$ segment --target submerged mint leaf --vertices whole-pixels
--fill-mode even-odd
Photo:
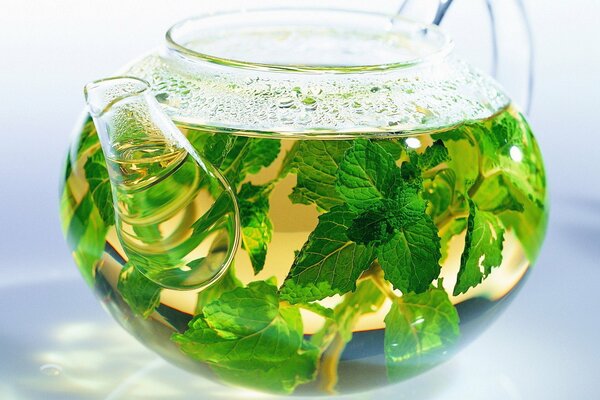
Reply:
[[[417,164],[421,170],[425,171],[433,168],[441,164],[450,160],[450,158],[448,150],[444,144],[443,141],[438,139],[431,146],[427,147],[423,154],[417,155],[416,160]]]
[[[380,200],[394,196],[402,184],[402,177],[393,157],[379,145],[367,140],[356,140],[353,146],[346,153],[340,163],[336,183],[337,190],[345,204],[358,211],[364,211]]]
[[[238,288],[224,294],[218,299],[208,304],[203,308],[203,312],[191,321],[188,329],[185,333],[172,335],[172,339],[184,353],[198,360],[208,363],[215,373],[227,382],[267,391],[282,393],[291,393],[298,385],[314,380],[319,356],[319,349],[304,340],[302,320],[298,307],[281,304],[278,299],[276,286],[263,281],[250,283],[247,288]]]
[[[259,273],[263,269],[267,252],[267,247],[271,240],[273,227],[271,220],[268,216],[269,208],[269,196],[272,189],[271,185],[255,186],[249,183],[245,183],[241,188],[237,196],[241,220],[242,246],[248,252],[255,274]]]
[[[124,300],[131,308],[134,313],[140,315],[145,319],[153,313],[160,303],[160,295],[161,287],[147,278],[141,273],[131,264],[127,264],[122,270],[119,276],[117,287]]]
[[[514,188],[504,174],[499,173],[491,177],[486,178],[481,185],[479,189],[472,197],[473,201],[477,204],[478,209],[494,213],[499,213],[507,211],[524,212],[524,205],[517,199]]]
[[[318,208],[327,211],[343,202],[336,190],[335,185],[337,169],[346,151],[351,145],[346,141],[336,141],[304,140],[296,143],[290,151],[284,162],[282,173],[294,172],[297,176],[297,183],[289,197],[293,203],[308,204],[316,204]]]
[[[104,251],[106,240],[106,234],[108,229],[94,204],[89,191],[83,198],[80,203],[75,209],[67,230],[67,240],[73,252],[73,256],[80,271],[89,284],[93,284],[95,275],[96,267],[101,258]]]
[[[114,211],[111,186],[104,156],[102,151],[97,151],[89,157],[84,166],[85,175],[89,185],[89,189],[95,204],[105,224],[109,226],[114,224]]]
[[[466,292],[469,288],[474,287],[481,283],[491,272],[492,268],[499,266],[502,262],[502,255],[504,235],[504,230],[497,216],[491,213],[479,210],[473,202],[470,202],[470,212],[467,223],[467,231],[465,241],[465,247],[461,259],[461,264],[454,290],[454,295]]]
[[[450,350],[456,343],[460,335],[459,326],[459,317],[455,307],[449,299],[447,293],[441,288],[431,288],[426,292],[419,294],[408,294],[394,300],[391,308],[385,319],[386,326],[384,344],[388,376],[391,381],[395,381],[413,376],[437,364],[445,357],[444,352]]]
[[[348,236],[350,240],[360,244],[368,244],[379,245],[388,242],[394,235],[399,226],[396,202],[385,199],[374,204],[368,209],[359,214],[352,222],[348,230]]]
[[[265,167],[269,166],[277,157],[279,153],[281,145],[280,140],[261,138],[253,138],[238,136],[227,133],[216,133],[205,140],[204,147],[204,155],[213,165],[219,169],[232,185],[236,185],[243,181],[247,174],[255,174]]]
[[[219,299],[222,294],[229,292],[239,287],[243,287],[242,283],[236,276],[234,267],[232,263],[224,274],[215,282],[200,291],[199,290],[195,314],[199,314],[202,313],[202,309],[208,304],[213,301]]]
[[[374,252],[372,247],[358,244],[349,239],[348,230],[357,215],[345,206],[338,206],[333,208],[327,213],[320,216],[318,225],[312,233],[295,259],[290,272],[281,290],[281,298],[294,303],[300,301],[298,293],[302,293],[302,302],[314,301],[336,294],[342,294],[355,290],[358,277],[369,267],[374,258]]]
[[[265,138],[249,138],[249,148],[247,157],[244,161],[244,173],[251,174],[257,174],[263,167],[267,167],[273,163],[279,154],[281,147],[281,140]]]
[[[437,234],[437,230],[431,219],[424,213],[421,218],[405,226],[388,242],[377,249],[378,260],[385,273],[385,278],[393,284],[394,288],[399,289],[404,293],[420,293],[426,291],[430,284],[439,276],[440,268],[439,261],[441,257],[440,246],[440,240]]]

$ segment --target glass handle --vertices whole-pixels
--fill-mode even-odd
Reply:
[[[489,15],[493,41],[492,56],[492,74],[505,88],[509,94],[521,107],[527,114],[531,111],[532,95],[534,79],[533,75],[534,67],[533,38],[525,8],[522,0],[485,0]]]
[[[490,72],[505,88],[509,94],[521,107],[527,114],[531,108],[533,83],[533,71],[534,63],[532,34],[524,5],[522,0],[485,0],[489,18],[492,38],[492,68]],[[455,0],[405,0],[398,9],[396,16],[402,16],[415,20],[424,21],[440,25],[443,21],[449,8]]]

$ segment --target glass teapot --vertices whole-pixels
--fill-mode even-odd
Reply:
[[[382,14],[324,9],[279,9],[209,15],[179,22],[168,31],[166,48],[135,61],[120,76],[90,83],[85,90],[88,111],[69,150],[61,193],[61,216],[66,237],[80,271],[108,311],[141,342],[174,364],[230,385],[275,393],[343,393],[361,391],[406,379],[442,363],[474,337],[503,309],[524,280],[541,247],[547,220],[547,196],[542,158],[527,122],[497,82],[452,54],[452,42],[437,26]]]

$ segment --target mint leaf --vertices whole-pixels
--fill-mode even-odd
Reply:
[[[232,263],[224,274],[215,282],[206,288],[199,290],[195,314],[200,314],[205,306],[211,302],[220,298],[222,294],[243,286],[242,282],[238,280],[235,273],[235,269]]]
[[[244,173],[249,174],[257,174],[263,167],[267,167],[273,163],[279,154],[281,147],[281,140],[277,139],[259,138],[249,138],[249,148],[247,157],[244,161]]]
[[[91,148],[97,146],[99,149],[100,145],[99,140],[94,123],[92,118],[88,115],[84,123],[81,133],[78,137],[75,147],[77,150],[76,155],[78,159],[80,156]]]
[[[485,179],[476,193],[472,196],[472,200],[477,204],[478,209],[494,213],[499,213],[507,211],[523,212],[524,208],[523,204],[516,197],[514,189],[504,174],[499,173]]]
[[[374,253],[371,247],[355,243],[348,238],[348,230],[357,215],[345,206],[336,206],[327,213],[320,216],[318,225],[312,233],[295,259],[290,272],[281,290],[281,298],[294,303],[299,301],[306,302],[317,300],[336,294],[342,294],[356,289],[356,281],[362,272],[368,268],[374,259]]]
[[[130,306],[134,313],[140,315],[145,319],[153,313],[160,303],[160,295],[161,287],[147,278],[141,273],[131,264],[127,264],[122,270],[119,276],[117,287],[124,300]]]
[[[104,251],[106,235],[108,229],[94,204],[89,191],[83,198],[80,203],[76,208],[69,224],[67,232],[67,240],[73,252],[73,256],[80,271],[89,284],[93,285],[97,265],[101,258]]]
[[[420,154],[415,157],[411,155],[411,159],[414,158],[417,164],[421,170],[425,171],[433,168],[441,164],[450,160],[450,158],[448,150],[444,144],[443,141],[438,139],[431,146],[427,147],[424,153]]]
[[[336,181],[336,188],[341,197],[350,208],[360,211],[366,210],[379,200],[394,196],[402,184],[402,177],[393,157],[380,146],[367,140],[356,140],[351,148],[345,154],[339,165],[338,177]]]
[[[89,157],[84,166],[85,175],[89,185],[89,189],[95,204],[98,209],[105,224],[109,226],[114,224],[114,211],[111,187],[105,160],[102,151],[97,151]]]
[[[339,164],[344,156],[345,151],[350,147],[350,143],[346,141],[303,140],[296,143],[286,157],[282,171],[282,175],[292,171],[297,174],[297,183],[289,197],[293,203],[306,204],[316,204],[318,208],[327,211],[336,206],[343,203],[335,187],[336,175]]]
[[[395,202],[387,199],[384,199],[379,202],[374,204],[369,208],[361,213],[353,220],[351,225],[348,229],[348,236],[350,240],[360,244],[369,244],[378,245],[389,242],[399,228],[400,221],[397,214],[398,208]]]
[[[436,365],[445,358],[444,352],[452,348],[456,343],[460,334],[458,313],[443,289],[432,288],[426,292],[419,294],[408,294],[394,300],[391,308],[385,319],[386,328],[385,330],[384,345],[388,376],[391,381],[403,379],[417,374]]]
[[[272,189],[271,185],[255,186],[249,183],[245,183],[241,188],[237,196],[241,220],[242,247],[246,250],[250,258],[255,274],[257,274],[263,269],[266,257],[268,243],[270,243],[272,236],[273,224],[268,216],[269,206],[269,196]]]
[[[439,263],[441,257],[440,246],[440,240],[437,234],[437,229],[430,218],[424,212],[421,217],[412,223],[406,225],[388,242],[377,249],[378,260],[385,273],[385,278],[393,284],[394,288],[399,289],[404,293],[414,292],[418,293],[426,291],[432,281],[438,277],[441,269]]]
[[[218,168],[231,184],[235,186],[244,180],[247,174],[255,174],[263,168],[269,166],[277,157],[280,151],[281,145],[280,140],[273,139],[253,138],[238,136],[233,135],[229,133],[216,133],[206,139],[203,151],[206,158],[217,168]]]
[[[502,261],[502,255],[504,234],[504,230],[497,216],[491,213],[479,210],[473,202],[470,202],[470,212],[467,223],[467,232],[465,240],[465,247],[461,259],[461,264],[454,290],[454,295],[466,292],[469,288],[474,287],[481,283],[491,272],[492,268],[500,265]]]
[[[406,150],[404,145],[402,141],[394,139],[384,139],[380,140],[377,140],[377,144],[385,150],[392,156],[394,160],[398,160],[404,155]]]
[[[247,288],[238,288],[224,294],[218,299],[208,304],[203,308],[203,312],[191,321],[188,329],[185,333],[172,335],[172,339],[184,353],[198,360],[208,363],[215,373],[224,380],[233,384],[246,386],[256,389],[282,393],[291,393],[298,385],[314,380],[320,351],[304,339],[302,321],[298,308],[279,303],[276,286],[262,281],[250,283]]]

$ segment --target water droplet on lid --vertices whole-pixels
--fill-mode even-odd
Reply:
[[[292,106],[294,102],[294,99],[290,97],[283,97],[279,99],[277,104],[279,108],[288,108]]]
[[[47,376],[59,376],[62,372],[62,367],[56,364],[45,364],[40,367],[40,372]]]

